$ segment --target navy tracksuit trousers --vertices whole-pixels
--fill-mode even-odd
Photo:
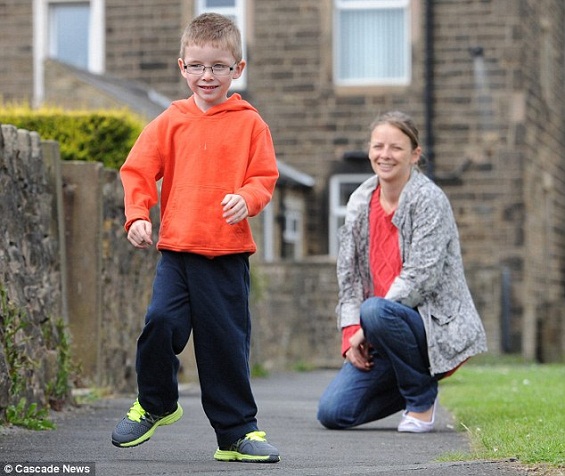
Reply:
[[[257,409],[250,385],[249,356],[251,331],[249,304],[250,279],[248,254],[227,255],[210,259],[197,254],[163,251],[156,271],[151,302],[147,311],[144,328],[138,340],[136,364],[139,400],[143,408],[150,413],[161,415],[175,409],[178,398],[178,386],[177,375],[179,367],[178,355],[185,347],[192,332],[202,396],[203,409],[216,433],[219,446],[226,447],[249,432],[257,430],[256,414]]]

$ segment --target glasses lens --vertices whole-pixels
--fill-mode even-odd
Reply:
[[[198,64],[185,64],[184,67],[188,74],[200,75],[204,74],[207,69],[211,70],[212,74],[219,76],[228,76],[233,69],[234,68],[224,64],[217,64],[211,67]]]
[[[204,70],[202,65],[194,64],[187,64],[189,65],[185,65],[185,70],[190,74],[203,74]]]
[[[212,67],[212,72],[216,75],[223,76],[229,74],[230,70],[230,67],[226,65],[222,64],[217,64]]]

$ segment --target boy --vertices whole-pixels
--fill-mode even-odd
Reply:
[[[278,450],[266,441],[264,432],[258,430],[256,418],[257,409],[251,388],[249,372],[250,320],[248,305],[249,287],[249,255],[257,250],[246,217],[257,215],[270,201],[278,175],[272,139],[268,128],[255,109],[237,94],[227,97],[231,82],[241,76],[246,63],[242,58],[240,32],[232,21],[218,14],[208,13],[195,18],[184,31],[178,65],[193,95],[187,100],[176,101],[144,129],[120,171],[124,189],[127,238],[134,247],[143,249],[152,245],[152,226],[148,212],[158,201],[157,181],[162,179],[160,194],[161,224],[157,246],[161,253],[143,331],[138,340],[136,362],[138,398],[112,434],[112,443],[119,447],[137,446],[149,439],[158,426],[172,424],[181,418],[183,411],[178,402],[177,374],[179,362],[176,356],[183,350],[192,331],[204,410],[217,435],[218,447],[213,458],[221,461],[276,462],[280,460]]]

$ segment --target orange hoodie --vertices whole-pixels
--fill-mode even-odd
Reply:
[[[257,215],[270,201],[278,176],[274,148],[269,129],[256,110],[238,94],[233,94],[227,101],[204,112],[199,109],[192,98],[173,102],[169,108],[147,125],[137,140],[120,170],[120,174],[125,193],[126,231],[136,219],[150,220],[148,211],[159,202],[157,183],[162,178],[160,204],[161,222],[157,249],[196,253],[210,257],[245,252],[255,253],[256,247],[248,221],[244,220],[234,225],[227,224],[224,219],[221,202],[226,194],[240,194],[245,200],[251,217]]]

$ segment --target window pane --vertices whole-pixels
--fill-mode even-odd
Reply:
[[[365,10],[343,11],[339,17],[339,23],[340,39],[338,55],[339,59],[339,78],[346,79],[391,79],[402,78],[405,74],[407,33],[405,29],[405,9],[388,9],[386,10]]]
[[[63,62],[85,69],[88,67],[88,45],[90,8],[88,4],[61,3],[63,4],[52,4],[50,8],[50,50],[51,56]]]
[[[342,182],[339,187],[339,206],[346,206],[350,196],[353,192],[360,184],[360,182],[352,183]]]
[[[216,8],[231,7],[235,7],[235,1],[237,0],[205,0],[206,8],[211,9]]]

